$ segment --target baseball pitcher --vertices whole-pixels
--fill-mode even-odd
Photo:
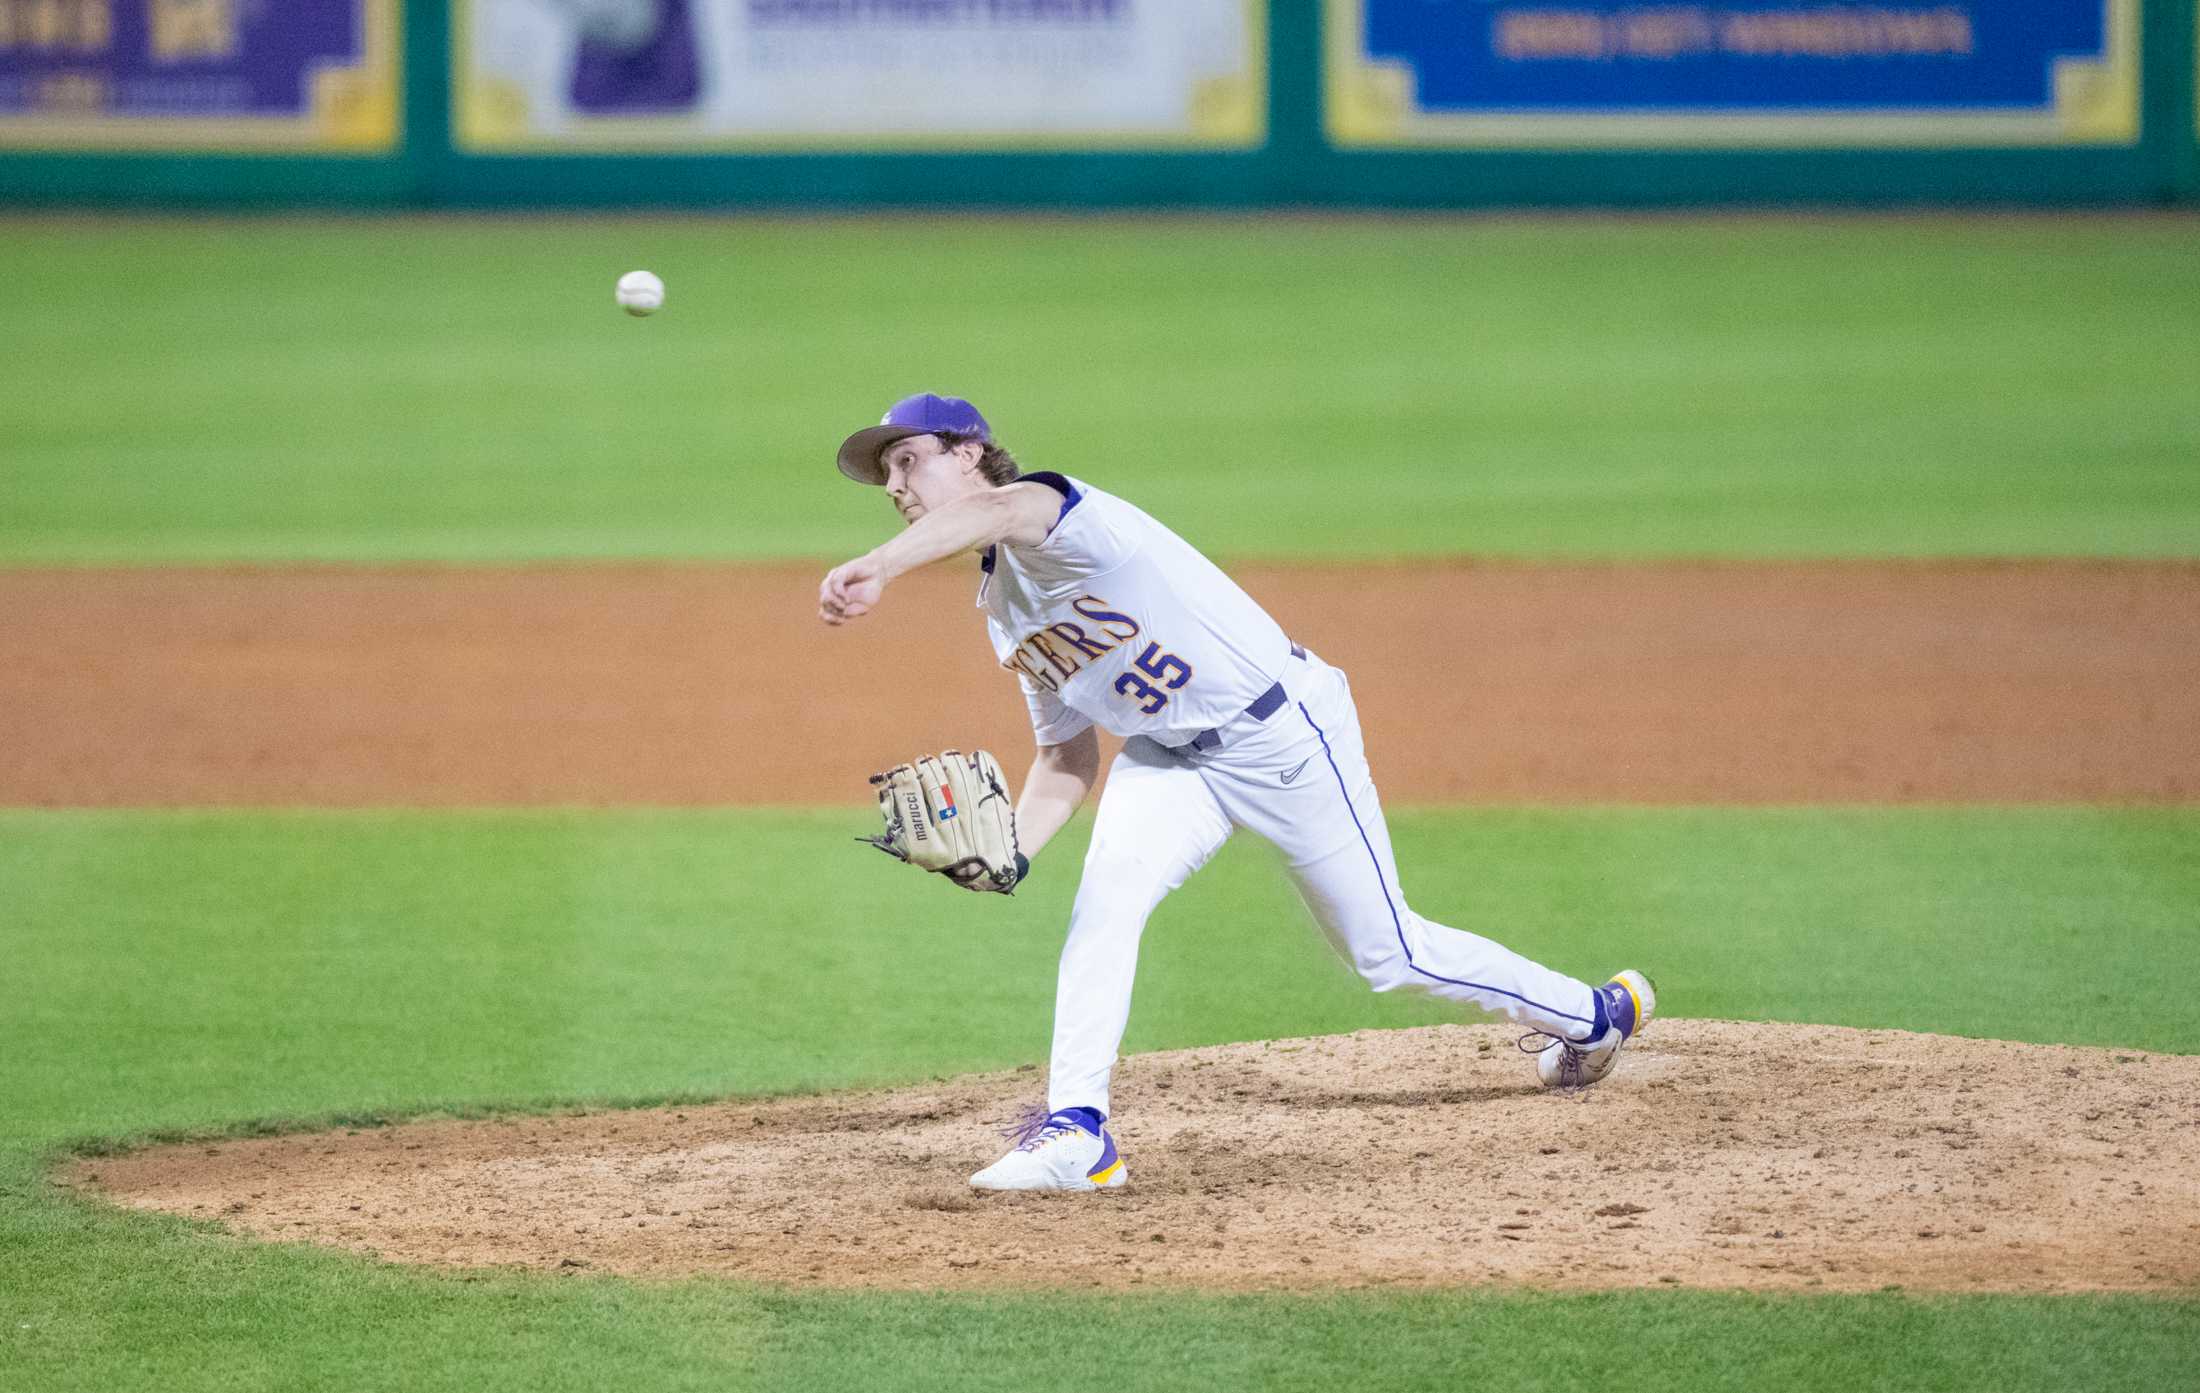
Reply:
[[[1546,968],[1493,941],[1422,918],[1405,902],[1346,675],[1297,643],[1223,571],[1169,529],[1125,500],[1056,472],[1023,473],[968,401],[924,393],[896,403],[880,424],[850,434],[837,453],[842,474],[884,490],[906,526],[895,538],[829,571],[820,586],[820,619],[837,626],[871,613],[892,580],[916,568],[973,552],[979,557],[978,595],[997,660],[1019,680],[1038,747],[1012,811],[1000,767],[987,754],[950,751],[875,777],[885,829],[877,845],[976,892],[1011,892],[1087,795],[1098,777],[1097,726],[1123,739],[1101,800],[1060,961],[1046,1107],[1029,1117],[1008,1154],[970,1178],[981,1190],[1098,1189],[1126,1184],[1127,1167],[1108,1128],[1110,1078],[1128,1015],[1140,937],[1150,913],[1242,827],[1276,844],[1314,918],[1375,991],[1414,989],[1496,1013],[1527,1026],[1544,1084],[1570,1090],[1601,1081],[1656,1008],[1650,979],[1628,970],[1597,987]]]

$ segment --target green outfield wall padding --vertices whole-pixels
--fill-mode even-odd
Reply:
[[[453,140],[452,10],[440,0],[413,0],[403,8],[399,141],[393,151],[352,155],[0,151],[0,206],[424,209],[555,208],[823,208],[862,206],[1089,207],[1093,208],[1314,206],[1343,208],[1620,207],[1872,205],[2153,206],[2200,201],[2200,121],[2193,92],[2200,63],[2200,0],[2138,0],[2140,136],[2135,143],[2080,147],[1639,149],[1337,148],[1324,128],[1323,9],[1319,0],[1273,0],[1266,26],[1267,135],[1255,148],[1200,151],[509,155],[462,152]]]
[[[2200,0],[2190,6],[2165,6],[2159,33],[2148,37],[2162,49],[2164,74],[2164,120],[2181,138],[2162,141],[2161,147],[2169,164],[2169,189],[2175,200],[2189,205],[2200,201]]]

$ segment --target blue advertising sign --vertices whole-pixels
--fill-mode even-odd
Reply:
[[[1910,144],[1915,145],[2130,143],[2138,138],[2138,0],[1895,0],[1865,4],[1801,0],[1735,0],[1714,4],[1617,3],[1613,0],[1327,0],[1327,130],[1337,144],[1602,145]]]
[[[396,138],[398,0],[285,0],[280,4],[241,0],[0,0],[0,145],[66,148],[289,148],[359,150],[390,149]]]

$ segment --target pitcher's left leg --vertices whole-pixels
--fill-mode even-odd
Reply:
[[[1101,799],[1059,963],[1053,1044],[1048,1081],[1050,1111],[1084,1107],[1104,1115],[1110,1110],[1110,1081],[1130,1008],[1140,942],[1147,920],[1158,904],[1211,858],[1231,834],[1231,824],[1197,774],[1147,740],[1128,741],[1114,760]]]
[[[1046,1109],[1028,1118],[1007,1155],[970,1178],[973,1187],[990,1190],[1115,1188],[1129,1176],[1104,1121],[1110,1109],[1110,1083],[1131,1003],[1140,939],[1151,911],[1220,848],[1232,826],[1195,771],[1146,740],[1133,739],[1117,754],[1102,797],[1058,970],[1055,1022]]]

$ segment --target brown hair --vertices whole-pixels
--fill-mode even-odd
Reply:
[[[1020,466],[1011,453],[999,445],[982,439],[976,435],[941,431],[933,433],[944,450],[952,450],[966,441],[980,444],[981,454],[978,467],[981,474],[992,487],[1000,487],[1015,480],[1021,473]]]

